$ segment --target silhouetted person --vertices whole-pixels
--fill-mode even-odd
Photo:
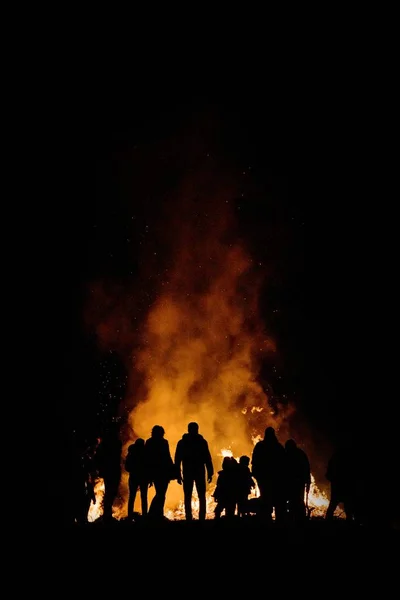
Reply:
[[[135,442],[129,446],[125,464],[125,468],[129,475],[129,488],[128,511],[128,518],[132,518],[137,491],[140,490],[142,516],[146,516],[148,508],[148,492],[149,480],[146,463],[145,440],[139,437]]]
[[[104,495],[104,510],[103,515],[105,520],[110,520],[112,517],[112,507],[115,499],[118,493],[121,475],[121,458],[122,444],[119,438],[119,432],[117,426],[112,426],[105,434],[98,447],[95,459],[99,475],[104,479],[105,492]]]
[[[89,510],[91,503],[96,504],[96,499],[94,491],[94,486],[93,481],[90,475],[85,479],[85,505],[83,515],[83,519],[86,524],[88,521],[88,516]]]
[[[75,459],[74,470],[72,482],[72,489],[74,519],[79,524],[86,524],[88,521],[88,514],[91,501],[96,502],[94,491],[94,487],[92,482],[90,458],[85,455],[76,454]]]
[[[293,439],[289,439],[285,444],[286,458],[286,463],[287,485],[286,483],[289,516],[292,521],[297,522],[303,521],[306,517],[305,492],[308,496],[311,482],[311,476],[309,460],[306,453],[302,449],[298,447],[296,443]]]
[[[326,476],[330,483],[331,490],[330,497],[330,501],[326,515],[326,519],[331,520],[335,510],[339,503],[343,503],[347,520],[353,520],[354,514],[356,472],[353,453],[349,445],[345,445],[336,451],[335,451],[328,463]]]
[[[148,476],[150,484],[154,484],[155,490],[155,495],[151,503],[149,511],[149,516],[159,519],[163,519],[165,499],[170,480],[174,478],[174,466],[170,452],[168,440],[164,439],[165,431],[162,426],[156,425],[152,428],[151,437],[145,442],[145,454],[148,471]]]
[[[222,464],[222,469],[218,472],[218,476],[215,490],[213,496],[217,504],[215,511],[215,518],[219,519],[224,509],[226,518],[231,518],[234,516],[238,495],[238,462],[232,457],[224,457]]]
[[[275,508],[275,515],[277,523],[285,520],[286,510],[285,487],[285,478],[286,456],[285,450],[278,440],[273,427],[266,427],[264,438],[255,445],[252,456],[252,472],[258,484],[260,492],[260,507],[262,516],[269,520],[272,518],[273,509]]]
[[[239,464],[237,472],[237,495],[238,515],[241,516],[248,514],[248,497],[253,489],[255,488],[255,483],[252,477],[249,466],[250,462],[250,458],[244,454],[239,460]]]
[[[187,520],[192,520],[192,508],[191,504],[194,484],[195,484],[199,500],[199,520],[204,520],[206,517],[206,471],[207,473],[207,482],[211,483],[213,475],[213,464],[207,441],[204,438],[198,431],[199,427],[197,423],[192,422],[188,424],[188,431],[178,442],[175,454],[175,467],[177,475],[177,480],[180,485],[183,481],[185,513]]]

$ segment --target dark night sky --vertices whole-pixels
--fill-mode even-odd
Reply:
[[[364,127],[363,113],[335,98],[315,104],[302,99],[295,104],[290,94],[279,94],[275,88],[238,86],[167,90],[162,87],[125,89],[113,88],[113,96],[92,93],[83,101],[74,96],[68,111],[54,116],[57,153],[48,159],[57,200],[48,214],[58,226],[46,232],[57,259],[57,267],[50,265],[51,321],[57,324],[51,342],[57,350],[57,363],[53,370],[55,396],[53,410],[67,438],[72,426],[84,429],[97,407],[100,356],[82,326],[82,313],[88,281],[102,276],[121,277],[139,261],[135,251],[145,220],[152,217],[148,206],[139,203],[127,208],[130,186],[129,166],[132,154],[150,146],[175,146],[178,132],[186,131],[189,124],[200,122],[213,139],[223,160],[238,170],[252,164],[251,182],[247,190],[247,203],[237,212],[240,228],[249,239],[253,255],[272,262],[276,274],[265,303],[274,302],[282,315],[272,325],[284,359],[284,380],[282,391],[295,392],[301,409],[313,427],[334,441],[350,430],[359,437],[377,426],[386,428],[398,401],[385,395],[385,405],[378,399],[385,386],[378,374],[382,368],[382,357],[376,349],[383,345],[379,327],[383,275],[375,268],[376,256],[371,228],[376,218],[376,197],[381,179],[380,162],[371,163],[370,148],[374,130]],[[264,237],[264,224],[269,236],[277,240],[277,255],[272,257]],[[136,228],[126,219],[133,209],[136,216]],[[126,247],[127,227],[131,241]]]

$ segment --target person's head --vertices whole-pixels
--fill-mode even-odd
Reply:
[[[138,438],[135,442],[135,446],[139,448],[140,448],[144,447],[145,443],[145,440],[142,438]]]
[[[285,446],[286,451],[291,452],[293,452],[297,447],[295,440],[291,439],[290,439],[286,441]]]
[[[165,431],[163,427],[159,425],[155,425],[152,429],[151,436],[154,438],[162,438],[164,437]]]
[[[188,425],[188,433],[191,434],[197,434],[199,430],[199,426],[198,423],[194,422],[190,422]]]
[[[240,457],[239,462],[240,464],[245,466],[249,466],[250,460],[249,456],[244,455]]]
[[[135,443],[132,443],[128,448],[128,454],[131,454],[133,452],[135,445]]]
[[[222,469],[225,470],[229,469],[231,465],[231,462],[230,457],[225,456],[223,459],[222,464]]]
[[[276,438],[276,436],[275,431],[273,427],[270,426],[265,429],[264,439],[269,441],[271,440],[275,440]]]

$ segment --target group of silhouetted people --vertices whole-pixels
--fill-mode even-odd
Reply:
[[[215,511],[215,518],[220,518],[224,510],[227,518],[232,517],[237,513],[241,517],[248,515],[251,507],[248,502],[248,497],[255,488],[255,484],[249,467],[250,459],[247,455],[242,455],[238,461],[232,457],[224,457],[222,463],[222,469],[218,472],[218,476],[215,490],[213,496],[217,504]]]
[[[277,523],[300,523],[309,517],[308,496],[311,483],[310,463],[306,453],[290,438],[284,445],[280,443],[273,428],[267,427],[263,438],[255,446],[251,457],[244,455],[238,460],[232,457],[223,457],[222,468],[218,472],[213,497],[216,503],[215,518],[219,519],[223,513],[228,520],[235,515],[241,518],[254,513],[266,521],[272,520],[274,514]],[[166,494],[171,481],[176,480],[183,488],[185,520],[192,521],[192,498],[195,485],[199,502],[199,520],[206,520],[206,485],[211,482],[214,474],[213,463],[207,440],[199,433],[198,423],[191,422],[177,445],[174,460],[171,455],[169,444],[162,426],[156,425],[152,428],[151,435],[147,440],[139,438],[129,446],[124,466],[129,475],[128,520],[133,518],[136,497],[139,491],[141,502],[141,516],[158,520],[163,519]],[[75,519],[78,523],[86,522],[91,501],[96,502],[93,485],[93,470],[104,480],[103,519],[111,519],[113,502],[117,494],[121,476],[121,457],[122,445],[115,433],[96,443],[95,448],[83,455],[76,465],[75,490]],[[338,504],[343,503],[347,519],[357,519],[359,512],[359,487],[355,485],[354,466],[349,453],[342,450],[334,454],[328,464],[327,477],[331,485],[331,496],[326,518],[331,520]],[[154,497],[148,507],[148,489],[154,485]],[[254,493],[257,486],[259,494],[256,498]]]
[[[274,511],[276,521],[280,523],[289,520],[297,522],[304,520],[307,516],[307,509],[305,499],[309,492],[311,481],[311,476],[309,460],[305,452],[299,448],[294,440],[288,440],[284,447],[278,440],[275,431],[272,427],[266,427],[264,438],[254,446],[252,457],[252,473],[258,484],[260,495],[258,501],[258,512],[265,520],[271,520]]]
[[[73,473],[72,482],[72,519],[78,523],[87,523],[89,510],[91,502],[96,503],[94,488],[95,478],[100,477],[104,482],[103,513],[104,519],[112,519],[112,509],[115,498],[117,496],[121,477],[121,460],[122,444],[119,438],[117,425],[113,423],[103,437],[75,449],[73,453],[73,460],[72,469]]]
[[[148,440],[140,438],[130,445],[125,463],[125,467],[129,474],[128,518],[133,517],[133,510],[137,492],[140,490],[142,515],[159,519],[163,518],[166,493],[171,480],[177,480],[179,484],[183,484],[186,520],[192,520],[192,512],[191,501],[195,484],[199,499],[199,520],[206,519],[206,472],[208,482],[211,482],[213,474],[213,465],[207,441],[199,432],[198,424],[191,422],[188,427],[188,431],[177,444],[174,462],[171,455],[168,441],[164,438],[165,432],[162,426],[155,425]],[[155,494],[148,511],[147,493],[148,488],[154,485]]]
[[[238,461],[232,457],[224,457],[218,476],[213,496],[216,503],[215,518],[220,518],[223,512],[227,518],[237,515],[242,517],[254,512],[266,518],[272,518],[273,509],[278,521],[289,516],[294,522],[306,518],[304,497],[310,486],[310,466],[306,454],[290,439],[284,448],[278,441],[273,428],[267,428],[264,439],[255,446],[252,458],[253,471],[250,471],[250,457],[243,455]],[[192,421],[188,426],[188,430],[177,443],[174,461],[170,453],[168,441],[164,437],[164,429],[157,425],[153,427],[151,437],[146,441],[140,438],[129,447],[125,467],[129,474],[128,518],[132,518],[136,495],[140,490],[142,516],[163,518],[166,493],[171,480],[176,479],[183,487],[185,518],[189,521],[193,520],[192,507],[192,498],[195,485],[199,502],[199,520],[206,520],[206,482],[211,483],[214,473],[213,463],[207,442],[199,432],[199,425]],[[256,485],[255,478],[261,493],[256,504],[248,500]],[[147,492],[152,484],[155,488],[155,494],[148,511]]]
[[[236,514],[240,517],[255,513],[270,519],[274,510],[277,521],[288,516],[296,521],[305,517],[304,492],[308,492],[310,484],[310,466],[306,454],[290,439],[284,448],[278,441],[272,427],[266,429],[265,438],[256,444],[252,457],[252,472],[250,468],[250,456],[242,456],[238,461],[232,457],[225,457],[218,475],[213,496],[216,504],[215,518],[220,518],[223,512],[227,518]],[[171,481],[176,480],[183,488],[185,515],[186,520],[192,520],[192,498],[195,485],[199,503],[199,520],[206,520],[206,485],[212,482],[214,467],[208,443],[200,433],[198,423],[191,422],[177,445],[173,460],[163,426],[156,425],[152,428],[151,437],[146,440],[139,438],[129,446],[124,466],[129,475],[128,519],[133,519],[136,496],[140,494],[142,516],[157,519],[163,519],[166,494]],[[103,519],[112,519],[112,505],[117,494],[121,475],[120,459],[122,446],[117,436],[110,434],[98,443],[94,451],[85,453],[80,465],[76,494],[77,501],[76,518],[77,522],[85,522],[91,501],[95,502],[92,472],[96,472],[104,480]],[[148,507],[148,489],[154,485],[154,497]],[[249,497],[255,489],[258,484],[260,496],[249,501]]]

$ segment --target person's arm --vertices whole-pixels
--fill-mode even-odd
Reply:
[[[305,470],[306,478],[306,488],[307,492],[309,492],[311,483],[311,472],[309,460],[306,454],[305,455],[305,466],[306,472]]]
[[[125,470],[129,473],[131,472],[132,468],[132,457],[130,453],[129,452],[125,460]]]
[[[252,467],[251,472],[252,470],[252,475],[257,479],[258,479],[259,471],[259,459],[261,447],[259,446],[260,442],[258,442],[254,447],[252,455],[252,459],[251,463]]]
[[[144,460],[146,476],[150,488],[153,484],[153,467],[152,460],[151,441],[150,444],[148,439],[145,443],[144,452]]]
[[[175,459],[174,461],[178,484],[182,485],[182,475],[181,471],[182,455],[182,446],[181,441],[179,441],[176,448],[175,455]]]
[[[207,473],[207,479],[208,483],[211,483],[214,472],[211,454],[209,450],[208,444],[207,441],[204,441],[205,445],[205,462]]]
[[[220,495],[220,483],[219,478],[218,476],[216,486],[213,495],[213,497],[216,502],[218,502]]]
[[[176,479],[175,467],[174,462],[171,455],[169,446],[169,442],[165,439],[166,443],[167,463],[168,467],[168,471],[169,479],[171,480]]]

